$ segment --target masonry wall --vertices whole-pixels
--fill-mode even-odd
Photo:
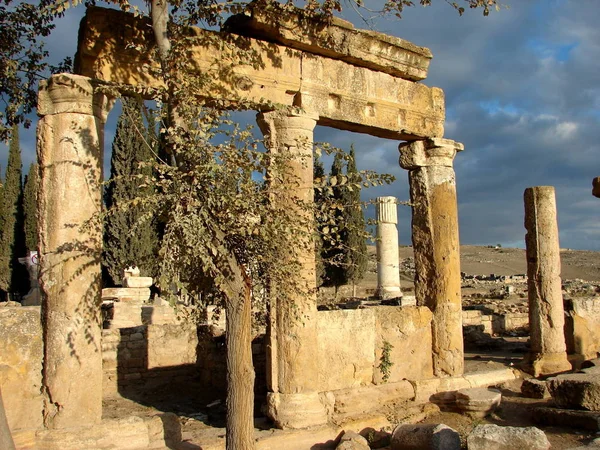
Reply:
[[[0,307],[0,385],[9,427],[12,431],[23,429],[34,429],[42,426],[42,397],[40,392],[42,380],[42,360],[43,356],[42,331],[40,317],[40,307]]]
[[[383,383],[382,373],[379,367],[384,342],[391,344],[392,348],[389,360],[392,364],[387,382],[391,383],[405,379],[420,379],[433,377],[432,361],[431,328],[432,313],[428,308],[412,306],[407,307],[379,306],[365,309],[324,311],[318,312],[318,339],[319,391],[329,391]]]
[[[577,365],[586,360],[596,358],[600,350],[600,297],[595,296],[571,299],[565,302],[565,337],[567,348],[570,359]]]

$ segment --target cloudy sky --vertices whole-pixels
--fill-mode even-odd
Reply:
[[[461,18],[442,0],[434,0],[434,6],[408,8],[401,19],[378,20],[373,26],[379,31],[398,36],[430,49],[434,55],[425,85],[441,87],[445,91],[447,115],[445,137],[464,143],[465,149],[455,160],[457,179],[461,244],[524,246],[523,192],[528,186],[551,185],[556,187],[561,247],[600,250],[600,200],[591,196],[591,179],[600,174],[600,5],[597,0],[501,0],[509,7],[484,18],[479,10],[467,11]],[[359,168],[395,174],[397,181],[392,185],[364,192],[364,199],[391,194],[402,200],[408,200],[407,173],[398,166],[398,143],[358,134],[317,127],[316,138],[346,148],[354,142],[357,152]],[[84,10],[77,8],[61,21],[49,44],[51,53],[63,57],[75,53],[77,23]],[[410,208],[399,206],[400,243],[410,244]],[[25,171],[34,157],[34,134],[23,130],[21,139]],[[107,129],[107,159],[117,114],[115,110],[111,115]],[[7,146],[0,144],[0,165],[6,166]],[[356,18],[348,17],[363,27]]]

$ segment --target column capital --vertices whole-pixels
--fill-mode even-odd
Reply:
[[[287,109],[276,110],[261,112],[257,114],[256,119],[260,129],[265,136],[270,135],[273,129],[286,129],[288,128],[301,129],[312,132],[316,125],[319,116],[315,113],[307,112],[294,108],[293,110]]]
[[[452,167],[457,152],[464,150],[464,145],[449,139],[439,138],[429,138],[427,139],[399,144],[399,150],[400,154],[399,163],[401,167],[408,170],[412,170],[421,167],[437,166]]]
[[[105,122],[109,112],[114,104],[115,99],[105,94],[95,92],[95,84],[93,80],[84,76],[69,74],[55,74],[48,79],[40,82],[39,89],[37,111],[40,116],[64,113],[74,113],[92,115]]]
[[[377,197],[376,202],[377,220],[381,223],[386,223],[397,224],[397,201],[396,197],[390,196],[386,196],[382,197]]]

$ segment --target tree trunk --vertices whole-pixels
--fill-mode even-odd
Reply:
[[[0,390],[0,450],[15,450],[14,444],[8,424],[6,416],[3,402],[1,388]]]
[[[240,295],[233,299],[228,298],[225,305],[226,319],[227,375],[227,409],[226,446],[227,450],[249,450],[254,449],[254,425],[253,420],[254,398],[254,382],[255,376],[252,359],[251,340],[251,313],[250,280],[246,277],[243,284],[238,291]]]

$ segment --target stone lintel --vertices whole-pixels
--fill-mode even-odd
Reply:
[[[230,34],[191,28],[188,53],[189,74],[203,72],[210,81],[206,86],[198,88],[199,96],[205,99],[219,99],[232,102],[231,108],[244,107],[243,102],[255,102],[254,109],[272,110],[275,105],[301,108],[319,114],[318,124],[398,140],[411,140],[442,136],[445,117],[444,95],[441,89],[427,86],[343,61],[307,53],[277,44]],[[89,9],[81,27],[76,65],[77,73],[104,81],[146,88],[161,87],[163,82],[153,77],[149,68],[158,68],[153,56],[154,41],[147,21],[119,11],[94,7]],[[181,78],[189,76],[181,72]]]
[[[80,114],[93,115],[105,122],[108,114],[114,103],[115,100],[103,94],[95,94],[94,90],[96,82],[85,76],[62,73],[60,74],[52,75],[49,79],[40,81],[37,108],[37,112],[39,116],[43,116],[64,113],[76,113]]]
[[[425,79],[432,56],[429,49],[417,46],[405,40],[373,31],[355,29],[351,23],[336,17],[324,17],[309,13],[303,9],[269,0],[255,0],[249,4],[244,14],[240,14],[230,17],[225,25],[225,30],[232,33],[279,43],[288,47],[331,58],[342,60],[351,64],[390,74],[396,77],[416,81]]]
[[[421,140],[405,143],[399,145],[400,157],[399,162],[401,167],[408,170],[412,170],[421,167],[439,166],[452,167],[457,152],[464,150],[464,145],[449,139],[439,138],[430,138],[425,140]]]

